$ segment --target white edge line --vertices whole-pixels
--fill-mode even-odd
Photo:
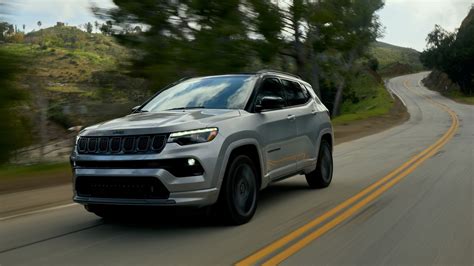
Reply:
[[[421,78],[418,82],[418,86],[421,88],[425,87],[424,86],[423,84],[422,86],[422,80]]]
[[[393,90],[389,85],[389,80],[388,82],[387,80],[385,88],[386,86],[386,88],[390,93],[393,99],[393,95],[395,95],[402,103],[406,108],[407,106],[403,98],[403,97]]]
[[[390,82],[386,81],[384,82],[384,86],[389,93],[391,97],[391,98],[395,100],[394,94],[393,92],[389,87],[389,83]]]
[[[61,209],[74,206],[80,204],[75,203],[72,203],[68,204],[52,207],[38,210],[22,213],[10,216],[0,218],[0,221],[3,221],[12,219],[24,216],[26,216],[40,213],[45,212]]]

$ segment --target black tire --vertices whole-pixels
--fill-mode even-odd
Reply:
[[[247,155],[238,155],[229,162],[223,182],[217,205],[218,209],[218,214],[223,218],[225,223],[235,225],[239,225],[247,223],[254,216],[257,206],[258,194],[257,179],[258,175],[253,162]]]
[[[306,175],[306,179],[308,184],[310,188],[314,189],[319,188],[325,188],[329,186],[332,180],[333,170],[333,166],[332,149],[330,144],[326,140],[322,140],[321,142],[316,169],[312,172]]]

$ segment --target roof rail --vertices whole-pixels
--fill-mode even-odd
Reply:
[[[258,70],[257,74],[261,74],[270,72],[275,73],[282,74],[294,77],[300,79],[301,79],[301,77],[295,74],[293,74],[282,71],[270,69],[264,69],[259,71]]]

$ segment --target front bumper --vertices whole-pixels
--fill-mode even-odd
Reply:
[[[79,154],[75,151],[71,156],[71,163],[73,167],[74,191],[73,201],[82,204],[121,205],[144,206],[186,206],[201,207],[214,204],[218,198],[218,180],[222,163],[219,158],[220,139],[216,138],[213,142],[186,146],[180,146],[176,144],[168,144],[162,152],[158,154],[124,155],[101,155]],[[104,194],[99,197],[85,193],[78,193],[77,185],[83,176],[89,179],[98,178],[116,179],[125,178],[132,180],[146,177],[158,180],[166,189],[169,193],[166,198],[154,198],[140,197],[134,198],[129,195],[121,198],[116,192],[111,198]],[[135,162],[140,162],[156,160],[175,160],[177,159],[195,159],[203,169],[202,173],[184,176],[179,172],[165,168],[135,168]],[[110,167],[101,167],[106,164],[111,162],[115,163]],[[125,189],[122,185],[119,189]],[[113,190],[118,188],[112,186]]]
[[[142,206],[192,206],[201,207],[211,205],[216,202],[218,195],[218,191],[215,187],[210,189],[198,190],[195,191],[179,192],[170,193],[169,199],[141,199],[109,198],[105,198],[83,197],[76,194],[73,199],[76,202],[82,204],[90,204],[113,205]]]

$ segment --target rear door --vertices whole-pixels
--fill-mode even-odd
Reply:
[[[296,172],[296,152],[295,139],[297,130],[296,127],[296,116],[292,115],[286,107],[273,110],[264,111],[256,115],[257,119],[256,124],[258,133],[261,137],[261,141],[263,144],[263,156],[265,156],[266,168],[266,172],[270,179],[274,180]],[[280,82],[278,78],[274,77],[266,77],[262,81],[257,93],[255,100],[256,105],[265,96],[276,96],[285,99],[285,95]]]
[[[281,79],[287,101],[288,109],[296,118],[296,136],[294,141],[297,165],[297,169],[300,170],[313,165],[316,163],[317,156],[318,120],[316,107],[313,99],[307,89],[298,82],[293,80],[285,79]]]

